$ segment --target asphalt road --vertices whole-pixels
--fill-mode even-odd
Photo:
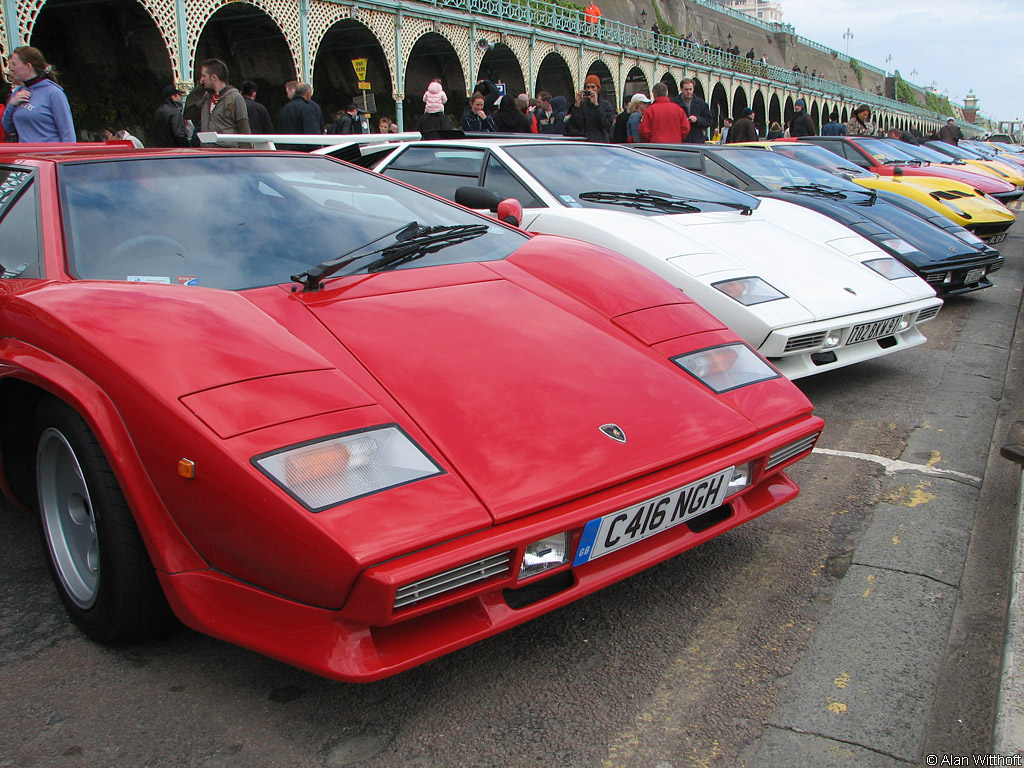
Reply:
[[[1016,472],[989,460],[994,432],[1021,375],[1008,364],[1024,281],[1024,230],[1019,223],[1002,249],[1007,261],[994,288],[951,302],[924,328],[930,343],[889,357],[799,382],[828,423],[817,452],[791,472],[803,489],[798,500],[684,555],[545,617],[391,679],[360,686],[329,681],[187,630],[153,646],[103,648],[88,642],[66,621],[46,571],[34,518],[5,505],[0,514],[0,768],[91,766],[172,767],[458,766],[676,768],[692,766],[917,765],[931,752],[987,752],[994,717],[1013,523]],[[907,462],[886,466],[859,453]]]

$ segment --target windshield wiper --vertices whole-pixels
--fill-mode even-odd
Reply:
[[[487,224],[443,226],[421,226],[416,220],[398,229],[384,234],[336,258],[323,262],[306,272],[291,276],[292,281],[302,284],[304,292],[313,292],[320,289],[322,281],[350,264],[370,256],[379,255],[378,259],[363,267],[369,272],[378,271],[440,250],[444,248],[485,234],[489,228]],[[358,253],[373,244],[394,234],[395,242],[385,247],[362,253]]]
[[[475,224],[473,225],[463,225],[424,227],[414,234],[376,252],[380,254],[379,258],[362,267],[368,272],[379,272],[409,261],[414,260],[456,244],[470,240],[483,235],[490,229],[487,224]]]
[[[291,281],[303,284],[305,292],[310,292],[319,290],[322,280],[358,259],[379,251],[352,256],[377,242],[391,236],[396,236],[396,240],[402,240],[419,232],[423,229],[415,220],[395,230],[390,231],[339,256],[321,263],[306,272],[291,276]]]
[[[811,184],[784,186],[780,187],[780,191],[815,194],[836,199],[845,199],[846,195],[844,192],[818,183]]]
[[[636,189],[636,192],[615,192],[597,191],[578,194],[579,199],[600,203],[628,205],[639,209],[663,211],[692,212],[700,212],[699,204],[723,206],[739,210],[745,215],[751,215],[752,208],[744,204],[682,197],[654,190]]]

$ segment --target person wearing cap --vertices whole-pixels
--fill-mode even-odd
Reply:
[[[639,132],[639,128],[643,115],[651,101],[644,93],[638,93],[633,95],[630,101],[627,109],[629,116],[627,123],[627,143],[639,143],[641,140]]]
[[[603,142],[610,142],[610,131],[616,117],[613,106],[606,100],[600,98],[601,79],[596,75],[591,74],[585,79],[584,90],[578,93],[575,101],[564,121],[566,135],[586,136],[590,141]]]
[[[690,131],[690,122],[684,109],[668,98],[668,89],[665,83],[659,82],[652,87],[653,101],[646,109],[640,122],[638,131],[641,141],[655,143],[682,143]]]
[[[794,114],[788,126],[790,137],[794,137],[813,136],[818,134],[813,121],[806,112],[806,101],[802,98],[798,98],[794,105]]]
[[[683,142],[693,144],[704,144],[707,140],[706,130],[712,125],[713,119],[711,112],[706,102],[694,95],[695,81],[691,78],[684,78],[680,84],[680,92],[672,101],[682,107],[688,116],[690,124],[690,130]]]
[[[148,139],[150,147],[186,147],[190,146],[182,110],[184,92],[174,84],[166,86],[163,90],[163,100],[154,115],[152,125]]]
[[[955,125],[954,118],[949,118],[946,123],[938,132],[938,138],[940,141],[954,145],[957,145],[963,137],[961,129]]]
[[[755,142],[759,140],[758,132],[753,120],[755,114],[753,110],[748,107],[741,111],[741,115],[734,123],[728,135],[728,143]]]

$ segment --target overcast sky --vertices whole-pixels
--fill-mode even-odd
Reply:
[[[848,47],[843,35],[849,27],[853,35],[849,42],[849,55],[884,70],[888,55],[894,56],[889,69],[898,69],[905,80],[925,88],[935,82],[940,91],[961,104],[971,88],[978,98],[980,111],[993,119],[1011,120],[1024,117],[1024,0],[982,0],[978,2],[954,0],[780,0],[784,22],[796,27],[797,34],[844,53]]]

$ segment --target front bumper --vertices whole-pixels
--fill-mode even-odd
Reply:
[[[934,317],[942,306],[942,300],[934,297],[861,313],[778,329],[771,332],[758,351],[767,358],[788,378],[795,379],[875,358],[924,343],[926,339],[917,328],[918,324]],[[858,326],[909,315],[910,323],[907,328],[876,339],[849,344],[851,333]],[[840,346],[825,348],[825,341],[833,330],[841,333]]]
[[[297,603],[211,570],[159,575],[170,603],[181,620],[196,629],[326,677],[352,682],[366,682],[395,674],[534,618],[690,549],[794,498],[799,490],[783,470],[809,453],[824,424],[818,417],[809,415],[699,458],[524,518],[374,566],[361,573],[345,606],[337,611]],[[665,493],[720,468],[755,461],[752,485],[701,516],[581,565],[566,564],[521,582],[517,577],[527,543],[570,530],[572,552],[578,546],[584,525],[590,520]],[[394,607],[401,587],[509,552],[507,570],[408,606]],[[774,455],[777,463],[766,471],[768,457]]]

